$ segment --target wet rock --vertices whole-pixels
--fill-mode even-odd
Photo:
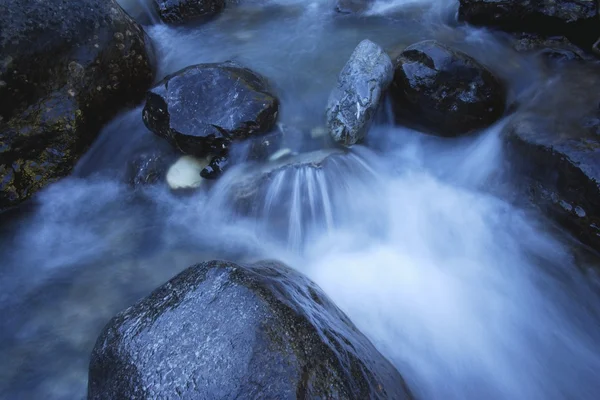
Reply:
[[[248,152],[248,159],[255,161],[262,161],[267,160],[270,156],[281,148],[284,138],[284,131],[278,127],[275,131],[263,136],[256,138],[250,140]]]
[[[460,0],[459,13],[459,19],[475,25],[495,27],[508,31],[536,33],[547,35],[565,35],[578,44],[585,44],[586,49],[596,40],[600,31],[597,0],[591,0],[501,0]]]
[[[408,46],[395,61],[397,65],[393,82],[390,88],[390,94],[396,123],[411,125],[441,136],[453,136],[484,128],[496,121],[504,112],[506,95],[504,87],[488,69],[466,54],[448,47],[436,41],[428,40]]]
[[[136,398],[141,399],[170,398],[227,399],[235,398],[296,399],[328,398],[343,399],[402,399],[411,397],[402,377],[369,341],[315,284],[297,272],[277,262],[262,262],[252,265],[240,265],[223,261],[210,261],[190,267],[154,292],[150,296],[116,316],[106,327],[96,343],[90,362],[88,399]]]
[[[536,116],[530,114],[519,118],[509,128],[507,142],[511,154],[527,194],[531,201],[573,233],[578,239],[600,251],[600,138],[600,118],[593,124],[576,124],[556,118]]]
[[[132,105],[141,99],[153,79],[149,42],[141,28],[114,1],[83,0],[75,2],[23,0],[5,0],[0,18],[0,136],[0,210],[16,205],[30,197],[38,190],[68,174],[80,156],[84,153],[95,138],[101,126],[125,106]]]
[[[127,180],[132,186],[136,187],[156,184],[164,180],[169,167],[173,162],[173,155],[158,150],[154,150],[137,154],[135,158],[131,161],[128,167]]]
[[[524,192],[534,204],[565,227],[583,242],[600,250],[600,110],[597,105],[600,101],[600,75],[597,68],[590,69],[574,67],[550,84],[533,98],[537,103],[523,106],[524,110],[506,128],[507,153],[511,158],[511,164],[515,169],[517,180]],[[562,96],[554,95],[562,92]]]
[[[200,172],[201,177],[205,179],[215,179],[219,177],[223,173],[227,167],[229,163],[229,158],[225,156],[217,156],[212,158],[208,165]]]
[[[568,39],[563,36],[544,37],[544,36],[529,34],[520,34],[515,40],[512,47],[517,51],[523,53],[528,53],[537,55],[549,61],[570,61],[591,60],[595,58],[588,54],[578,47],[571,43]]]
[[[182,153],[202,158],[208,156],[223,156],[227,154],[230,141],[241,140],[262,135],[270,131],[276,122],[278,110],[278,100],[270,93],[266,82],[262,77],[248,69],[227,61],[227,63],[194,65],[167,77],[147,94],[146,104],[143,111],[143,121],[151,131],[167,140]]]
[[[357,13],[361,13],[369,9],[374,2],[374,0],[338,0],[336,4],[335,10],[340,13],[349,14]]]
[[[335,141],[347,145],[352,145],[364,139],[377,109],[383,94],[393,79],[394,72],[392,63],[389,57],[381,47],[368,40],[363,40],[355,49],[339,76],[336,88],[332,92],[329,98],[327,109],[327,123],[330,134]]]
[[[153,0],[156,9],[161,19],[167,23],[180,23],[202,18],[208,18],[214,16],[224,9],[225,5],[225,0]]]

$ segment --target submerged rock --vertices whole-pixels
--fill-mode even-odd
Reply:
[[[265,198],[272,184],[276,180],[282,186],[278,189],[283,193],[289,194],[294,191],[296,172],[300,169],[306,168],[315,172],[326,167],[330,164],[342,163],[346,152],[340,149],[319,150],[295,155],[290,149],[285,148],[272,155],[270,162],[251,168],[244,168],[240,174],[232,174],[229,181],[225,182],[229,195],[227,199],[239,213],[246,215],[253,213],[254,209],[265,202]],[[286,204],[279,204],[283,209]],[[349,170],[348,173],[355,172]]]
[[[164,180],[168,168],[173,159],[173,156],[159,150],[154,150],[141,153],[136,155],[134,159],[128,164],[127,179],[128,183],[135,187],[155,184]]]
[[[569,61],[592,60],[593,56],[587,54],[580,48],[571,43],[568,39],[563,36],[544,37],[544,36],[529,34],[522,34],[518,36],[512,46],[517,52],[534,54],[544,58],[549,61]]]
[[[196,19],[212,17],[224,9],[226,1],[224,0],[153,0],[156,9],[160,17],[164,22],[171,23],[180,23]]]
[[[101,126],[124,107],[139,102],[154,78],[148,47],[149,43],[142,29],[113,0],[47,1],[25,0],[5,0],[0,18],[0,131],[0,210],[17,205],[45,186],[67,175],[95,138]]]
[[[146,104],[143,111],[143,121],[151,131],[167,140],[182,153],[199,157],[226,155],[231,141],[245,139],[267,133],[272,129],[277,119],[278,101],[269,91],[267,84],[262,77],[248,69],[230,62],[222,63],[194,65],[167,77],[147,94]]]
[[[106,327],[97,341],[91,357],[88,399],[136,398],[140,399],[173,398],[222,399],[242,398],[259,399],[403,399],[411,397],[402,377],[368,340],[313,282],[297,272],[277,262],[262,262],[252,265],[240,265],[223,261],[210,261],[190,267],[154,292],[150,296],[116,316]]]
[[[475,25],[497,27],[508,31],[536,33],[551,35],[564,35],[579,43],[585,43],[586,47],[590,45],[597,39],[600,32],[598,6],[596,0],[505,0],[460,0],[459,13],[459,19]]]
[[[370,126],[383,94],[393,79],[394,70],[390,58],[380,46],[368,40],[363,40],[356,48],[348,61],[339,75],[337,85],[330,95],[327,108],[327,124],[332,138],[337,142],[347,145],[351,145],[363,140]]]
[[[442,136],[452,136],[484,128],[496,121],[504,113],[505,103],[505,89],[499,81],[488,69],[466,54],[448,47],[436,41],[428,40],[408,46],[395,61],[397,65],[393,82],[390,88],[391,99],[396,123],[413,125]]]

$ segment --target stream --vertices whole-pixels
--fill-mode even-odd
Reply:
[[[501,129],[511,116],[476,134],[460,138],[443,138],[392,125],[384,109],[369,133],[367,144],[337,155],[335,149],[316,149],[333,157],[319,170],[306,165],[278,170],[251,213],[241,214],[227,199],[238,181],[245,179],[245,164],[234,165],[215,185],[190,195],[177,195],[161,185],[135,190],[122,182],[129,160],[141,150],[164,144],[143,126],[140,106],[119,115],[106,126],[71,176],[39,193],[39,208],[25,211],[0,227],[0,250],[3,262],[0,284],[0,399],[81,399],[86,397],[89,356],[100,331],[109,319],[193,263],[216,258],[244,262],[266,258],[281,260],[314,280],[403,375],[417,399],[597,399],[600,393],[600,304],[599,258],[518,198],[502,143]],[[457,23],[453,0],[378,0],[364,18],[335,14],[332,0],[277,0],[249,1],[228,9],[206,24],[171,27],[158,23],[144,0],[121,0],[123,7],[142,22],[155,47],[159,79],[192,64],[234,60],[269,78],[281,102],[279,122],[317,133],[325,129],[324,109],[339,72],[358,43],[367,38],[379,44],[393,57],[414,42],[433,38],[469,53],[507,82],[510,98],[524,107],[537,89],[566,75],[559,70],[550,73],[535,58],[514,52],[501,35]],[[297,154],[314,150],[314,142],[302,137],[289,145]],[[546,106],[546,112],[564,112],[564,102]],[[553,93],[567,98],[577,93]]]

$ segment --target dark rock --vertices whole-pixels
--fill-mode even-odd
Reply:
[[[591,60],[595,58],[588,54],[578,47],[573,44],[566,38],[562,36],[546,37],[538,35],[528,34],[522,34],[518,36],[513,44],[513,48],[517,51],[523,53],[528,53],[538,55],[549,61],[570,61]]]
[[[524,105],[525,111],[517,115],[506,128],[507,153],[511,158],[511,164],[515,169],[520,186],[532,202],[547,214],[556,220],[583,242],[600,251],[600,110],[597,105],[600,100],[600,75],[597,70],[589,71],[577,69],[565,75],[536,96],[540,104]]]
[[[275,262],[262,262],[252,265],[239,265],[223,261],[210,261],[190,267],[154,292],[150,296],[116,316],[106,327],[97,341],[91,357],[88,399],[153,399],[157,398],[222,399],[244,398],[253,399],[402,399],[411,397],[402,377],[369,341],[314,283],[294,270]]]
[[[230,62],[225,63],[193,65],[166,78],[148,93],[143,113],[144,124],[154,133],[168,140],[172,145],[183,153],[201,157],[226,155],[231,140],[241,140],[267,133],[272,129],[277,119],[278,101],[269,91],[267,84],[263,78],[250,70]]]
[[[563,35],[568,37],[576,43],[583,45],[587,48],[597,39],[600,29],[597,0],[460,0],[459,13],[459,19],[475,25],[495,27],[508,31],[536,33],[547,35]]]
[[[360,13],[365,11],[369,9],[374,2],[374,0],[338,0],[336,4],[336,11],[342,13],[347,14]]]
[[[284,131],[278,127],[275,131],[263,136],[256,138],[250,140],[248,152],[248,159],[255,161],[262,161],[267,160],[270,156],[281,148],[284,138]]]
[[[579,126],[553,118],[529,115],[521,117],[510,126],[508,138],[509,150],[524,181],[530,200],[568,229],[583,242],[600,250],[600,142],[598,133],[592,132],[593,127]],[[600,130],[600,119],[594,129]]]
[[[364,139],[381,100],[382,96],[394,77],[394,70],[390,58],[380,46],[368,40],[362,40],[354,51],[338,77],[337,85],[330,95],[327,108],[327,124],[332,138],[337,142],[347,145],[352,145]]]
[[[157,11],[163,21],[169,23],[180,23],[202,18],[208,18],[214,16],[224,9],[225,5],[225,0],[153,0]]]
[[[134,187],[150,185],[164,181],[169,166],[173,163],[175,158],[173,154],[169,154],[159,150],[153,150],[138,154],[130,163],[128,167],[127,180]]]
[[[390,88],[390,92],[396,123],[412,125],[442,136],[451,136],[484,128],[496,121],[504,112],[506,95],[504,87],[491,72],[468,55],[432,40],[428,40],[408,46],[395,61],[397,65],[393,82]]]
[[[125,106],[137,103],[153,80],[153,72],[147,46],[149,43],[142,29],[112,0],[85,0],[70,2],[55,0],[42,1],[30,0],[5,0],[0,18],[0,131],[0,210],[17,205],[48,184],[68,174],[78,159],[94,140],[101,126]]]
[[[229,163],[229,158],[226,156],[214,156],[211,160],[207,166],[200,172],[201,177],[207,179],[215,179],[219,177],[225,170]]]

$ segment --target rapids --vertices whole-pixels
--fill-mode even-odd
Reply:
[[[134,192],[121,181],[128,161],[137,151],[161,144],[143,126],[140,107],[123,113],[108,124],[71,176],[41,192],[38,208],[15,215],[0,231],[2,263],[0,286],[0,397],[8,399],[73,399],[86,397],[88,356],[102,327],[111,317],[189,265],[210,258],[238,260],[279,259],[311,277],[395,365],[419,399],[596,399],[600,391],[600,292],[597,274],[598,258],[517,198],[500,137],[504,120],[486,130],[462,139],[442,139],[391,125],[384,109],[369,135],[367,146],[356,146],[347,154],[333,154],[331,162],[318,169],[308,163],[278,170],[251,213],[241,214],[230,201],[232,189],[252,167],[239,162],[210,188],[190,196],[178,196],[159,186]],[[216,19],[200,26],[170,27],[159,23],[146,0],[121,0],[124,7],[143,22],[154,43],[161,77],[194,63],[236,60],[270,78],[281,100],[280,121],[307,130],[323,129],[325,104],[336,77],[356,45],[365,37],[379,44],[393,55],[417,40],[434,38],[469,52],[509,83],[511,100],[525,101],[551,77],[535,59],[512,52],[499,35],[455,23],[456,4],[449,0],[378,0],[363,18],[335,15],[333,1],[276,0],[252,1],[227,9]],[[291,145],[298,153],[309,147],[302,139]]]

